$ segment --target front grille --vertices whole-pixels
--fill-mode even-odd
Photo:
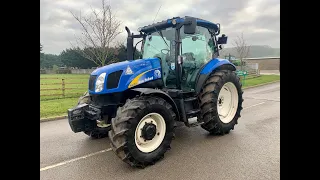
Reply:
[[[119,80],[123,71],[124,70],[120,70],[120,71],[113,72],[108,75],[107,84],[107,89],[111,89],[119,87],[118,86]]]
[[[89,90],[94,91],[95,87],[94,86],[97,75],[91,75],[89,79]]]

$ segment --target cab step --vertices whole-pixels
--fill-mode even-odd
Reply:
[[[188,125],[186,126],[191,127],[195,127],[200,125],[204,123],[205,122],[199,122],[197,121],[197,117],[192,117],[194,118],[189,118],[188,121]]]
[[[200,113],[200,109],[195,109],[191,110],[186,113],[187,117],[188,118],[195,117]]]
[[[190,97],[183,100],[186,102],[190,102],[198,100],[197,99],[197,97]]]

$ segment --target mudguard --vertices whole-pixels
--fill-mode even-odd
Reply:
[[[236,69],[235,65],[230,62],[230,61],[226,59],[215,58],[211,60],[206,64],[204,66],[201,70],[197,79],[196,89],[196,93],[200,93],[202,87],[204,82],[208,79],[209,75],[214,71],[218,69],[228,69],[233,71],[237,70]]]

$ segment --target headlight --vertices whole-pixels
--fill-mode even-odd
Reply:
[[[101,73],[103,74],[100,74],[96,81],[95,88],[95,92],[101,92],[103,90],[105,79],[106,73]]]

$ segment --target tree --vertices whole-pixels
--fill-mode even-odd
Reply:
[[[241,63],[241,70],[243,70],[242,66],[243,66],[244,61],[243,60],[248,57],[250,49],[250,47],[245,40],[244,35],[243,37],[243,33],[241,33],[240,37],[239,34],[235,40],[234,39],[233,45],[234,45],[236,50]]]
[[[88,60],[90,60],[99,66],[103,66],[111,62],[111,58],[109,58],[110,54],[110,48],[111,44],[115,39],[122,31],[119,30],[121,23],[116,17],[112,10],[110,5],[106,5],[104,0],[102,0],[102,9],[98,11],[95,9],[91,8],[91,13],[86,17],[81,17],[81,11],[79,16],[77,16],[71,12],[76,21],[81,25],[82,29],[82,35],[77,37],[76,40],[77,46],[72,45],[74,50],[75,50]]]
[[[63,66],[63,64],[60,59],[60,56],[52,54],[43,54],[43,60],[40,65],[41,68],[51,68],[54,66],[52,65]]]
[[[89,61],[85,58],[79,54],[79,53],[72,49],[66,49],[61,52],[60,55],[61,62],[65,65],[69,67],[76,67],[85,69],[94,67],[97,64],[93,63],[95,62]]]

